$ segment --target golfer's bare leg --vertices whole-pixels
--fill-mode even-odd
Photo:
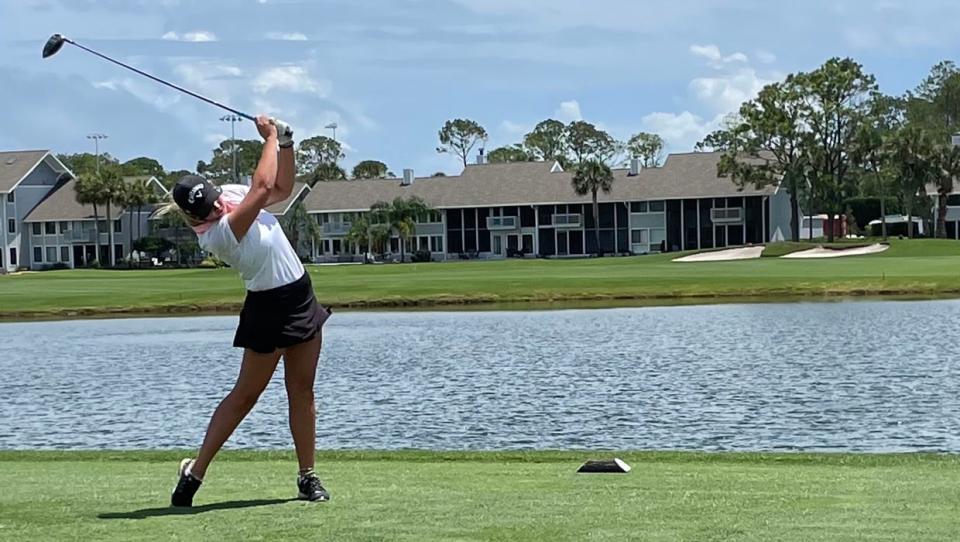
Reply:
[[[287,349],[284,355],[285,381],[289,406],[289,422],[301,471],[314,468],[316,437],[316,414],[314,392],[315,376],[323,337],[319,336],[313,340]]]
[[[245,349],[240,373],[233,389],[217,408],[213,415],[197,458],[191,468],[191,472],[197,477],[202,479],[210,462],[239,424],[251,410],[268,384],[280,358],[280,353],[261,354]]]

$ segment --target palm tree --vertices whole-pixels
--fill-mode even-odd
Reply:
[[[891,139],[887,142],[885,151],[896,172],[896,180],[904,205],[908,220],[907,227],[908,238],[912,238],[914,233],[913,226],[914,209],[918,193],[925,196],[927,183],[934,178],[933,146],[929,135],[916,126],[908,126],[897,131]]]
[[[111,210],[111,204],[122,201],[124,189],[122,178],[118,169],[111,167],[106,167],[101,169],[100,175],[100,201],[106,204],[106,218],[108,230],[109,256],[108,260],[111,267],[116,267],[114,244],[114,229]]]
[[[938,212],[936,230],[936,238],[946,238],[946,218],[948,199],[949,195],[954,192],[954,180],[960,177],[960,147],[949,146],[940,148],[936,155],[937,167],[934,173],[936,181],[938,196]]]
[[[302,202],[297,202],[291,209],[288,215],[281,218],[282,227],[295,251],[299,254],[299,247],[301,240],[318,241],[322,238],[322,230],[319,224],[309,216],[305,207]]]
[[[359,247],[362,252],[366,253],[370,247],[371,243],[370,238],[370,225],[366,215],[360,215],[352,220],[350,230],[344,238],[351,245]],[[366,263],[366,257],[363,262]]]
[[[143,206],[146,205],[156,203],[158,199],[154,193],[143,179],[137,179],[124,183],[122,193],[119,202],[125,207],[128,212],[128,239],[132,250],[134,243],[140,239],[140,222],[139,217]],[[137,223],[137,235],[135,239],[134,235],[133,221],[134,217],[134,209],[136,209]]]
[[[378,202],[371,207],[371,220],[376,223],[387,225],[390,232],[396,232],[400,240],[400,248],[401,262],[405,261],[405,244],[416,231],[416,218],[425,216],[432,210],[422,199],[416,196],[412,196],[406,199],[400,197],[396,198],[392,203]]]
[[[599,161],[593,160],[587,160],[579,166],[572,180],[573,188],[577,195],[583,196],[589,193],[592,194],[592,203],[596,249],[598,256],[602,253],[600,245],[598,192],[602,190],[606,194],[611,192],[614,179],[613,174],[609,166]]]
[[[81,173],[76,181],[75,188],[75,195],[76,201],[82,205],[92,205],[94,210],[95,248],[95,263],[99,263],[100,247],[99,216],[98,205],[102,200],[101,180],[99,176],[93,173]]]

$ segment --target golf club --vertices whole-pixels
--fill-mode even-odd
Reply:
[[[116,60],[80,44],[60,34],[53,34],[46,43],[42,52],[43,59],[53,56],[62,49],[64,43],[69,43],[81,49],[108,61],[162,84],[215,106],[235,114],[246,119],[256,122],[255,117],[232,108],[196,93],[164,80],[131,66]],[[276,124],[276,119],[272,119]],[[287,130],[289,133],[289,126]]]

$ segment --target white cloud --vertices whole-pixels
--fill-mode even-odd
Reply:
[[[689,86],[699,100],[713,112],[728,112],[738,109],[742,103],[756,97],[761,89],[774,80],[761,77],[754,69],[745,67],[713,77],[701,77],[693,79]]]
[[[255,93],[264,94],[274,91],[286,91],[290,92],[314,94],[321,98],[329,95],[331,91],[331,85],[329,81],[313,79],[303,67],[290,65],[270,68],[262,72],[253,80],[252,86]]]
[[[706,120],[688,110],[678,114],[663,112],[656,112],[642,117],[643,130],[658,134],[666,140],[671,147],[687,149],[691,149],[695,143],[716,127],[720,119]]]
[[[736,52],[727,56],[723,56],[718,46],[712,44],[706,45],[698,45],[694,44],[689,47],[689,51],[694,55],[700,57],[705,58],[709,61],[709,65],[717,69],[722,69],[725,65],[735,63],[747,63],[749,59],[746,54],[740,52]]]
[[[762,63],[768,64],[776,62],[777,56],[771,52],[764,50],[760,50],[756,52],[755,57]]]
[[[302,33],[290,33],[272,32],[267,34],[267,39],[273,40],[292,41],[307,41],[308,39],[306,35]]]
[[[188,32],[181,35],[174,31],[169,31],[162,35],[162,40],[193,42],[213,42],[217,41],[216,35],[211,32],[205,31],[198,31]]]
[[[179,102],[182,96],[177,93],[141,80],[134,80],[130,78],[124,78],[120,79],[114,79],[92,83],[93,88],[104,89],[116,92],[125,92],[132,95],[141,101],[151,105],[159,109],[165,109]]]
[[[509,136],[523,136],[530,132],[527,126],[507,120],[503,120],[500,126],[501,131],[505,132]]]
[[[556,119],[566,123],[582,120],[583,118],[578,101],[574,100],[562,102],[555,113]]]

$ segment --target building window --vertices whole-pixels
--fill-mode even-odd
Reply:
[[[743,208],[732,208],[713,208],[711,211],[711,220],[714,224],[735,223],[739,223],[743,221]]]
[[[69,222],[59,222],[59,229],[61,234],[66,234],[69,228]]]
[[[648,213],[648,202],[632,202],[631,205],[631,213]]]
[[[46,261],[49,263],[55,263],[57,260],[57,251],[56,247],[46,247]]]
[[[16,233],[16,220],[12,218],[8,218],[8,232],[12,234]]]
[[[636,229],[631,231],[631,240],[632,244],[642,244],[644,245],[649,244],[649,230],[643,229]]]
[[[39,263],[43,261],[43,252],[41,247],[34,247],[33,252],[33,258],[34,262]]]
[[[431,251],[435,253],[443,253],[444,250],[443,245],[443,236],[432,236],[431,239]]]
[[[56,235],[56,222],[46,222],[44,223],[45,233],[47,235]]]
[[[114,233],[122,233],[122,221],[118,219],[114,221]]]
[[[437,211],[430,211],[424,216],[417,216],[417,223],[422,224],[432,224],[441,223],[442,221],[441,213]]]
[[[6,199],[8,203],[15,203],[15,197],[13,192],[8,192],[7,195]]]
[[[123,244],[114,244],[114,261],[118,262],[123,260]]]
[[[661,213],[665,211],[665,201],[651,201],[648,206],[649,212],[654,213]]]
[[[63,245],[60,249],[60,261],[64,263],[69,263],[70,258],[70,254],[69,247]]]
[[[17,265],[17,249],[15,248],[10,248],[10,263],[13,267]]]
[[[32,224],[32,234],[35,235],[41,235],[42,233],[42,227],[41,223],[37,222],[33,223]]]

